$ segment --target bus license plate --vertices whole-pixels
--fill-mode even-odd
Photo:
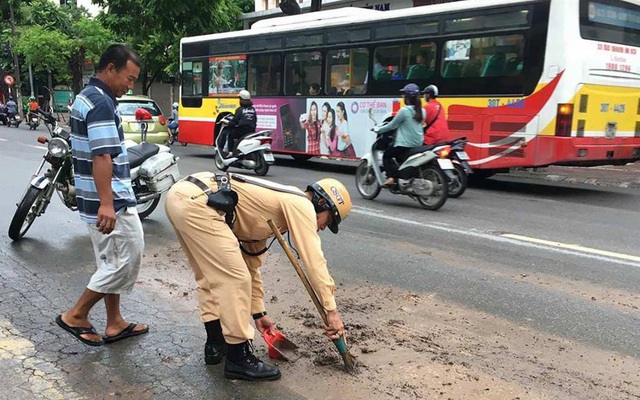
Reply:
[[[470,160],[470,158],[466,152],[464,151],[458,151],[460,152],[456,152],[457,157],[461,160]]]
[[[445,170],[450,169],[454,169],[452,161],[448,159],[443,158],[439,158],[438,161],[438,163],[441,169]]]
[[[263,153],[265,161],[270,162],[274,162],[274,157],[272,153],[265,153],[267,152]]]

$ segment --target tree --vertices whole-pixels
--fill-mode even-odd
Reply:
[[[98,18],[105,26],[118,34],[119,38],[131,46],[138,54],[143,65],[140,78],[143,88],[143,94],[147,94],[152,83],[162,76],[171,76],[178,71],[179,53],[179,42],[182,37],[233,30],[238,28],[238,17],[242,12],[241,6],[246,7],[250,0],[193,0],[186,2],[171,0],[94,0],[95,3],[105,7],[107,11],[100,14]]]

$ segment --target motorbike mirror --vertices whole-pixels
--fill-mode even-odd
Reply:
[[[137,108],[135,112],[135,119],[138,121],[145,121],[152,120],[152,117],[149,111],[143,108]]]
[[[48,141],[48,139],[47,138],[43,136],[39,136],[37,139],[38,142],[42,144],[46,144]]]

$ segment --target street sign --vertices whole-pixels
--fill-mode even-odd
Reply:
[[[15,80],[12,75],[8,74],[6,74],[3,78],[4,83],[8,86],[10,87],[11,86],[15,83]]]

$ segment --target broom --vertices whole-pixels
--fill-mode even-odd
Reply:
[[[288,244],[285,240],[272,220],[267,221],[278,241],[282,247],[305,287],[322,318],[325,325],[328,325],[326,313],[319,299],[301,266],[293,254]],[[337,339],[332,339],[332,340],[343,360],[347,373],[354,374],[357,372],[356,367],[356,360],[350,353],[345,339],[343,334]]]

